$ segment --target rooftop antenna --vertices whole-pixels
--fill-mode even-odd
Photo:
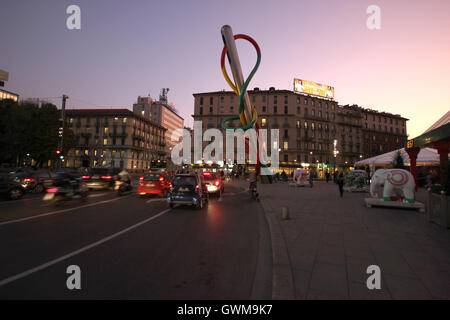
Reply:
[[[167,95],[169,91],[169,88],[162,88],[161,91],[161,95],[160,93],[159,99],[161,102],[166,103],[168,102],[168,98]]]

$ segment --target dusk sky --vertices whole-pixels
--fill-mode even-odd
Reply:
[[[0,55],[0,68],[11,73],[4,89],[21,94],[21,99],[32,97],[47,98],[59,106],[61,100],[52,98],[68,94],[68,108],[94,108],[98,107],[131,108],[138,95],[157,98],[162,87],[170,88],[169,99],[180,111],[187,125],[192,125],[193,93],[229,89],[220,71],[220,55],[223,45],[220,32],[221,25],[229,24],[235,33],[248,34],[258,42],[262,52],[261,65],[249,87],[293,89],[293,77],[335,86],[336,100],[341,104],[353,104],[401,115],[409,119],[408,130],[410,137],[418,136],[450,109],[450,0],[383,0],[247,1],[190,0],[180,1],[132,0],[128,1],[108,0],[69,1],[63,0],[2,0],[0,6],[0,27],[2,31]],[[81,30],[67,30],[66,25],[66,7],[75,3],[81,7]],[[238,42],[239,52],[245,75],[253,67],[256,57],[253,48],[245,42]],[[373,4],[381,7],[381,30],[369,30],[366,25],[368,6]]]

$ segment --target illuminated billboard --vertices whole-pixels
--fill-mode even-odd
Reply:
[[[334,99],[334,87],[329,86],[309,81],[294,78],[294,91],[296,92],[308,94],[322,97],[332,99]]]

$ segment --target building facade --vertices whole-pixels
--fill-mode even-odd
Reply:
[[[279,129],[279,150],[280,168],[290,171],[300,165],[314,167],[322,175],[325,169],[351,167],[355,162],[370,155],[365,142],[369,134],[373,134],[372,129],[368,130],[370,117],[365,117],[373,111],[354,105],[339,106],[336,101],[319,97],[302,94],[287,90],[276,90],[272,87],[268,90],[260,90],[256,88],[248,91],[251,102],[258,112],[258,122],[261,128],[272,129]],[[217,91],[219,92],[194,93],[194,120],[203,120],[203,131],[209,128],[221,128],[222,121],[228,117],[238,114],[238,98],[232,91]],[[406,139],[406,119],[399,116],[383,113],[383,118],[389,119],[386,123],[392,123],[387,131],[376,128],[376,143],[382,143],[383,153],[396,146],[403,146]],[[241,126],[236,119],[230,126]],[[384,143],[384,138],[389,141]]]
[[[150,169],[155,163],[164,161],[166,156],[165,147],[165,135],[166,129],[160,125],[127,109],[71,109],[66,111],[66,120],[70,129],[74,132],[75,145],[65,157],[65,167],[109,167],[129,169]]]
[[[143,97],[139,96],[136,103],[133,106],[133,111],[138,114],[162,126],[167,129],[166,134],[165,140],[167,145],[166,150],[168,152],[178,143],[178,139],[182,136],[177,134],[174,141],[171,140],[172,135],[175,130],[184,128],[184,119],[175,111],[173,107],[169,106],[165,97],[161,98],[161,96],[159,101],[155,101],[150,97]]]

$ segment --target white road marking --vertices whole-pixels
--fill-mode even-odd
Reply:
[[[136,228],[161,216],[166,213],[172,209],[166,209],[158,214],[133,225],[109,236],[102,239],[98,241],[83,247],[70,253],[48,262],[23,272],[7,278],[0,281],[0,287],[7,284],[20,279],[49,267],[60,262],[79,254],[102,244],[115,238]]]
[[[49,212],[33,216],[18,219],[2,222],[1,221],[0,226],[16,223],[39,218],[52,215],[59,213],[67,212],[79,209],[93,206],[97,205],[111,202],[128,197],[129,195],[125,196],[112,199],[106,200],[101,201],[84,205],[76,207],[65,209]]]
[[[150,203],[156,201],[167,201],[167,199],[165,198],[161,198],[159,199],[150,199],[146,201],[146,203]]]
[[[89,198],[93,198],[103,196],[109,194],[107,193],[103,193],[99,194],[92,194],[88,195]]]

